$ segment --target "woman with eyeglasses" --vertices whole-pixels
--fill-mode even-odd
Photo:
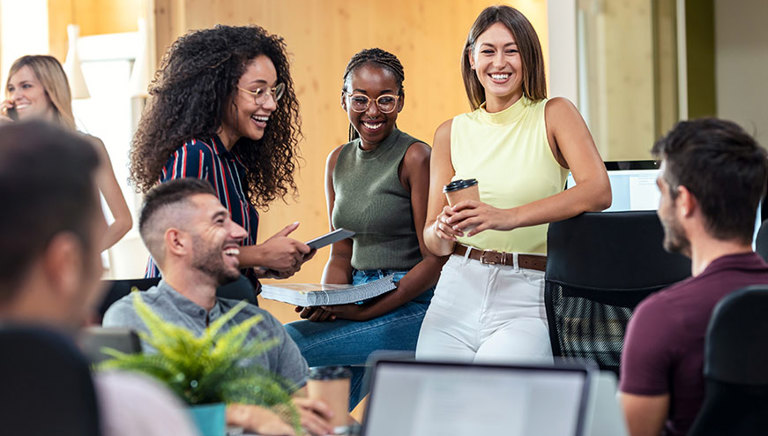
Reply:
[[[219,25],[214,28],[191,32],[177,40],[166,54],[149,92],[151,96],[133,140],[131,151],[131,177],[139,191],[146,192],[157,183],[183,177],[196,177],[209,181],[234,221],[246,229],[248,235],[237,255],[241,266],[252,281],[259,277],[289,277],[313,254],[307,245],[288,237],[299,223],[291,224],[261,244],[257,244],[258,208],[266,209],[273,200],[296,190],[294,175],[298,139],[300,135],[298,107],[283,40],[257,26],[232,27]],[[151,260],[146,275],[155,278],[160,272]]]
[[[575,106],[564,98],[547,99],[542,50],[534,28],[522,13],[508,6],[491,6],[482,11],[471,28],[462,53],[462,74],[467,95],[473,111],[444,122],[436,131],[432,156],[428,214],[424,237],[430,250],[437,255],[451,255],[443,268],[433,301],[423,323],[416,352],[416,358],[476,361],[552,361],[552,356],[543,297],[548,223],[569,218],[586,211],[599,211],[611,205],[611,191],[605,168],[588,129]],[[446,184],[461,179],[477,179],[480,200],[465,200],[449,206],[443,191]],[[570,190],[562,191],[569,168],[578,184]]]
[[[310,366],[353,365],[350,401],[350,410],[365,396],[362,385],[365,361],[376,349],[414,351],[418,333],[443,261],[429,252],[423,243],[422,234],[426,213],[429,173],[430,147],[396,128],[397,117],[404,105],[404,72],[401,63],[393,54],[376,48],[361,51],[351,58],[344,73],[341,104],[350,121],[349,142],[333,150],[327,159],[326,176],[326,192],[331,229],[343,228],[357,232],[355,236],[332,245],[330,257],[323,274],[323,283],[362,284],[394,273],[397,289],[376,299],[353,304],[296,309],[304,319],[285,326]]]
[[[6,99],[0,103],[0,121],[11,122],[17,120],[42,119],[72,130],[77,130],[72,108],[72,97],[66,74],[61,64],[55,57],[47,55],[25,55],[14,61],[10,69],[6,85]],[[98,187],[105,200],[113,219],[104,235],[99,250],[106,250],[118,242],[132,228],[132,219],[130,211],[117,180],[105,145],[98,137],[86,135],[99,155],[100,162],[96,177]]]

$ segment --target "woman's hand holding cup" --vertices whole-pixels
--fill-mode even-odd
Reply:
[[[443,225],[438,224],[437,231],[438,236],[444,239],[449,239],[455,241],[457,236],[462,237],[465,231],[471,231],[472,227],[462,228],[457,225],[461,220],[457,220],[455,216],[458,211],[456,206],[460,204],[464,208],[468,202],[475,203],[480,203],[478,180],[474,179],[457,179],[445,186],[443,190],[449,205],[445,207],[441,213],[437,218],[436,223],[442,223]]]

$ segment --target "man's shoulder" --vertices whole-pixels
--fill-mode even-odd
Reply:
[[[263,320],[258,325],[263,328],[267,328],[271,330],[276,328],[283,329],[283,325],[270,313],[266,310],[259,307],[253,304],[247,303],[235,317],[235,320],[239,322],[254,316],[262,316]],[[219,303],[221,304],[222,312],[227,312],[241,302],[238,300],[223,298],[218,298]]]
[[[668,287],[650,296],[639,304],[637,310],[652,308],[654,310],[674,310],[674,306],[685,305],[697,305],[702,302],[711,299],[718,300],[728,293],[741,287],[753,284],[765,283],[768,279],[768,266],[753,253],[748,254],[724,256],[713,261],[701,274],[684,280]]]
[[[124,296],[112,304],[107,310],[104,316],[103,323],[104,326],[126,326],[129,321],[134,325],[139,319],[138,314],[134,306],[134,301],[135,295],[139,295],[143,302],[152,308],[162,297],[162,291],[156,286],[144,291],[134,291]]]
[[[652,294],[640,302],[635,309],[633,314],[633,318],[644,313],[654,312],[664,312],[671,311],[671,304],[676,300],[695,289],[695,282],[691,284],[692,278],[689,278]]]

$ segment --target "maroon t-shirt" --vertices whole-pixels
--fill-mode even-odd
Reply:
[[[768,265],[755,253],[722,256],[714,261],[698,276],[692,277],[652,295],[638,305],[628,326],[622,357],[620,390],[628,394],[652,396],[670,393],[670,408],[663,435],[685,435],[690,428],[701,406],[704,396],[703,360],[706,329],[714,307],[719,300],[731,292],[750,285],[759,284],[768,284]]]

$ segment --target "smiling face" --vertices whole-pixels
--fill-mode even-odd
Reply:
[[[398,114],[402,110],[404,102],[404,96],[398,96],[400,90],[395,75],[387,69],[374,63],[366,63],[354,69],[349,75],[345,84],[345,91],[342,95],[342,107],[347,113],[350,122],[358,133],[365,149],[374,148],[390,135],[395,126]],[[384,95],[398,99],[394,109],[391,113],[382,113],[374,100]],[[371,100],[369,107],[363,112],[355,112],[352,108],[351,94],[358,94],[366,96]]]
[[[241,241],[247,236],[247,231],[231,220],[229,213],[215,196],[207,194],[198,194],[188,198],[195,206],[195,210],[192,220],[190,231],[193,243],[193,249],[190,261],[192,267],[215,279],[216,284],[221,285],[235,280],[240,276],[238,255]]]
[[[485,30],[477,39],[468,56],[470,60],[470,64],[485,92],[488,109],[490,110],[500,106],[499,110],[516,102],[522,95],[523,69],[522,62],[516,41],[511,32],[502,22],[496,22]]]
[[[244,73],[240,78],[237,86],[249,92],[235,88],[227,110],[224,115],[220,133],[221,138],[227,149],[231,149],[239,138],[246,137],[256,141],[262,138],[269,122],[269,117],[277,108],[277,103],[271,95],[266,97],[261,104],[257,104],[253,95],[248,93],[266,92],[277,85],[277,73],[273,63],[266,55],[260,55],[247,63]]]
[[[48,120],[53,119],[54,109],[48,96],[43,86],[30,67],[25,65],[12,75],[8,81],[7,90],[7,94],[19,119],[41,118]]]

